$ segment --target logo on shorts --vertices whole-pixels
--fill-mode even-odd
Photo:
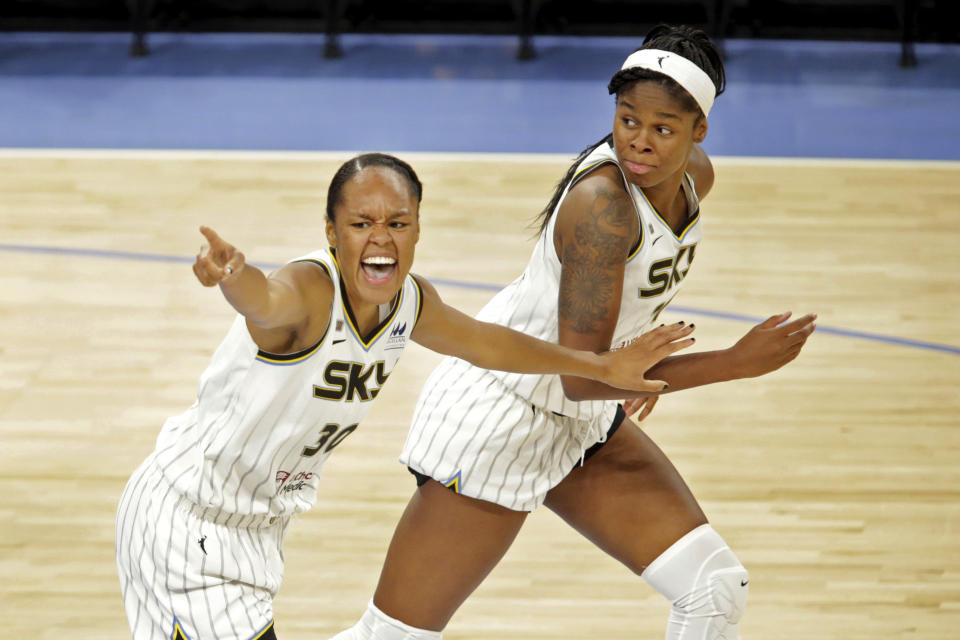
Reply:
[[[292,476],[290,472],[279,470],[276,475],[277,489],[278,494],[298,491],[307,486],[307,481],[313,478],[315,474],[311,472],[306,472],[302,471]]]
[[[445,482],[441,483],[447,488],[450,489],[456,493],[460,494],[461,476],[461,470],[458,469],[455,475]]]
[[[188,640],[189,636],[182,630],[180,621],[174,616],[174,628],[171,634],[171,640]]]

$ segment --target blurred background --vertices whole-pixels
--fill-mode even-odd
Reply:
[[[352,33],[420,33],[517,34],[525,39],[518,53],[522,58],[536,54],[527,38],[537,35],[635,35],[657,20],[702,25],[715,37],[868,40],[915,42],[958,42],[958,3],[946,0],[596,0],[436,0],[429,2],[394,0],[156,0],[6,0],[2,11],[4,30],[57,30],[208,31]],[[138,55],[147,52],[141,47],[131,50]],[[326,53],[337,55],[333,46]]]
[[[431,2],[360,0],[6,0],[0,4],[0,146],[27,147],[448,151],[574,154],[609,128],[606,82],[651,26],[663,21],[704,27],[726,51],[729,90],[716,104],[705,149],[718,155],[956,159],[960,148],[960,3],[950,0],[592,0],[442,0]]]

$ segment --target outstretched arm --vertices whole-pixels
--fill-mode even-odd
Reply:
[[[534,374],[570,374],[603,381],[620,389],[620,396],[627,390],[654,392],[663,390],[664,382],[657,380],[646,380],[643,375],[654,363],[692,344],[691,328],[678,325],[660,328],[641,337],[631,345],[615,352],[600,354],[572,349],[540,340],[497,324],[481,322],[445,304],[431,284],[418,277],[423,293],[421,316],[412,334],[413,339],[429,349],[466,360],[482,368]]]
[[[332,283],[320,268],[310,263],[293,263],[286,265],[267,277],[260,269],[245,262],[245,255],[223,239],[211,228],[201,226],[200,230],[206,239],[193,266],[194,274],[204,286],[219,285],[225,298],[247,321],[252,336],[259,346],[282,353],[322,335],[326,326],[333,297]]]
[[[786,312],[772,316],[754,327],[733,346],[723,350],[686,354],[667,358],[651,368],[650,374],[669,382],[671,391],[679,390],[729,380],[760,376],[778,369],[795,359],[816,327],[816,314],[809,314],[789,322],[791,312]]]
[[[734,345],[727,349],[704,352],[680,354],[666,357],[648,370],[647,376],[666,381],[671,392],[724,381],[759,376],[779,369],[797,357],[816,326],[816,314],[809,314],[789,322],[790,311],[771,317],[755,326]],[[649,395],[645,393],[623,394],[622,390],[591,380],[583,380],[579,388],[589,395],[579,399],[612,399],[633,398]],[[654,406],[640,402],[632,402],[624,405],[628,415],[642,407],[644,411],[637,420],[643,420]]]

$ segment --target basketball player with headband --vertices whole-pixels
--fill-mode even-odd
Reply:
[[[424,386],[401,457],[419,484],[397,526],[374,596],[357,625],[337,635],[335,640],[437,640],[451,617],[507,551],[529,512],[543,504],[665,596],[672,605],[666,633],[667,640],[734,640],[747,600],[749,573],[711,525],[673,464],[627,415],[642,409],[637,421],[647,417],[659,393],[625,393],[599,382],[569,375],[525,375],[487,371],[450,357],[441,363]],[[653,325],[688,277],[701,236],[699,201],[710,191],[714,177],[711,163],[698,144],[706,138],[708,113],[726,81],[721,56],[702,30],[660,25],[612,78],[608,89],[617,99],[612,133],[580,153],[541,215],[540,237],[524,274],[494,297],[478,316],[546,340],[593,353],[625,347]],[[815,327],[813,314],[791,321],[789,312],[771,316],[726,350],[672,355],[653,367],[648,375],[668,382],[670,392],[721,381],[764,375],[795,359]]]

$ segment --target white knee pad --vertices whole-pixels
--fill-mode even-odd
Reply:
[[[442,632],[431,631],[415,628],[391,617],[379,610],[371,599],[359,623],[335,636],[330,640],[442,640]]]
[[[723,540],[708,523],[686,534],[651,563],[642,574],[643,579],[671,602],[672,608],[665,638],[669,640],[738,640],[738,622],[742,617],[747,601],[749,574]]]

